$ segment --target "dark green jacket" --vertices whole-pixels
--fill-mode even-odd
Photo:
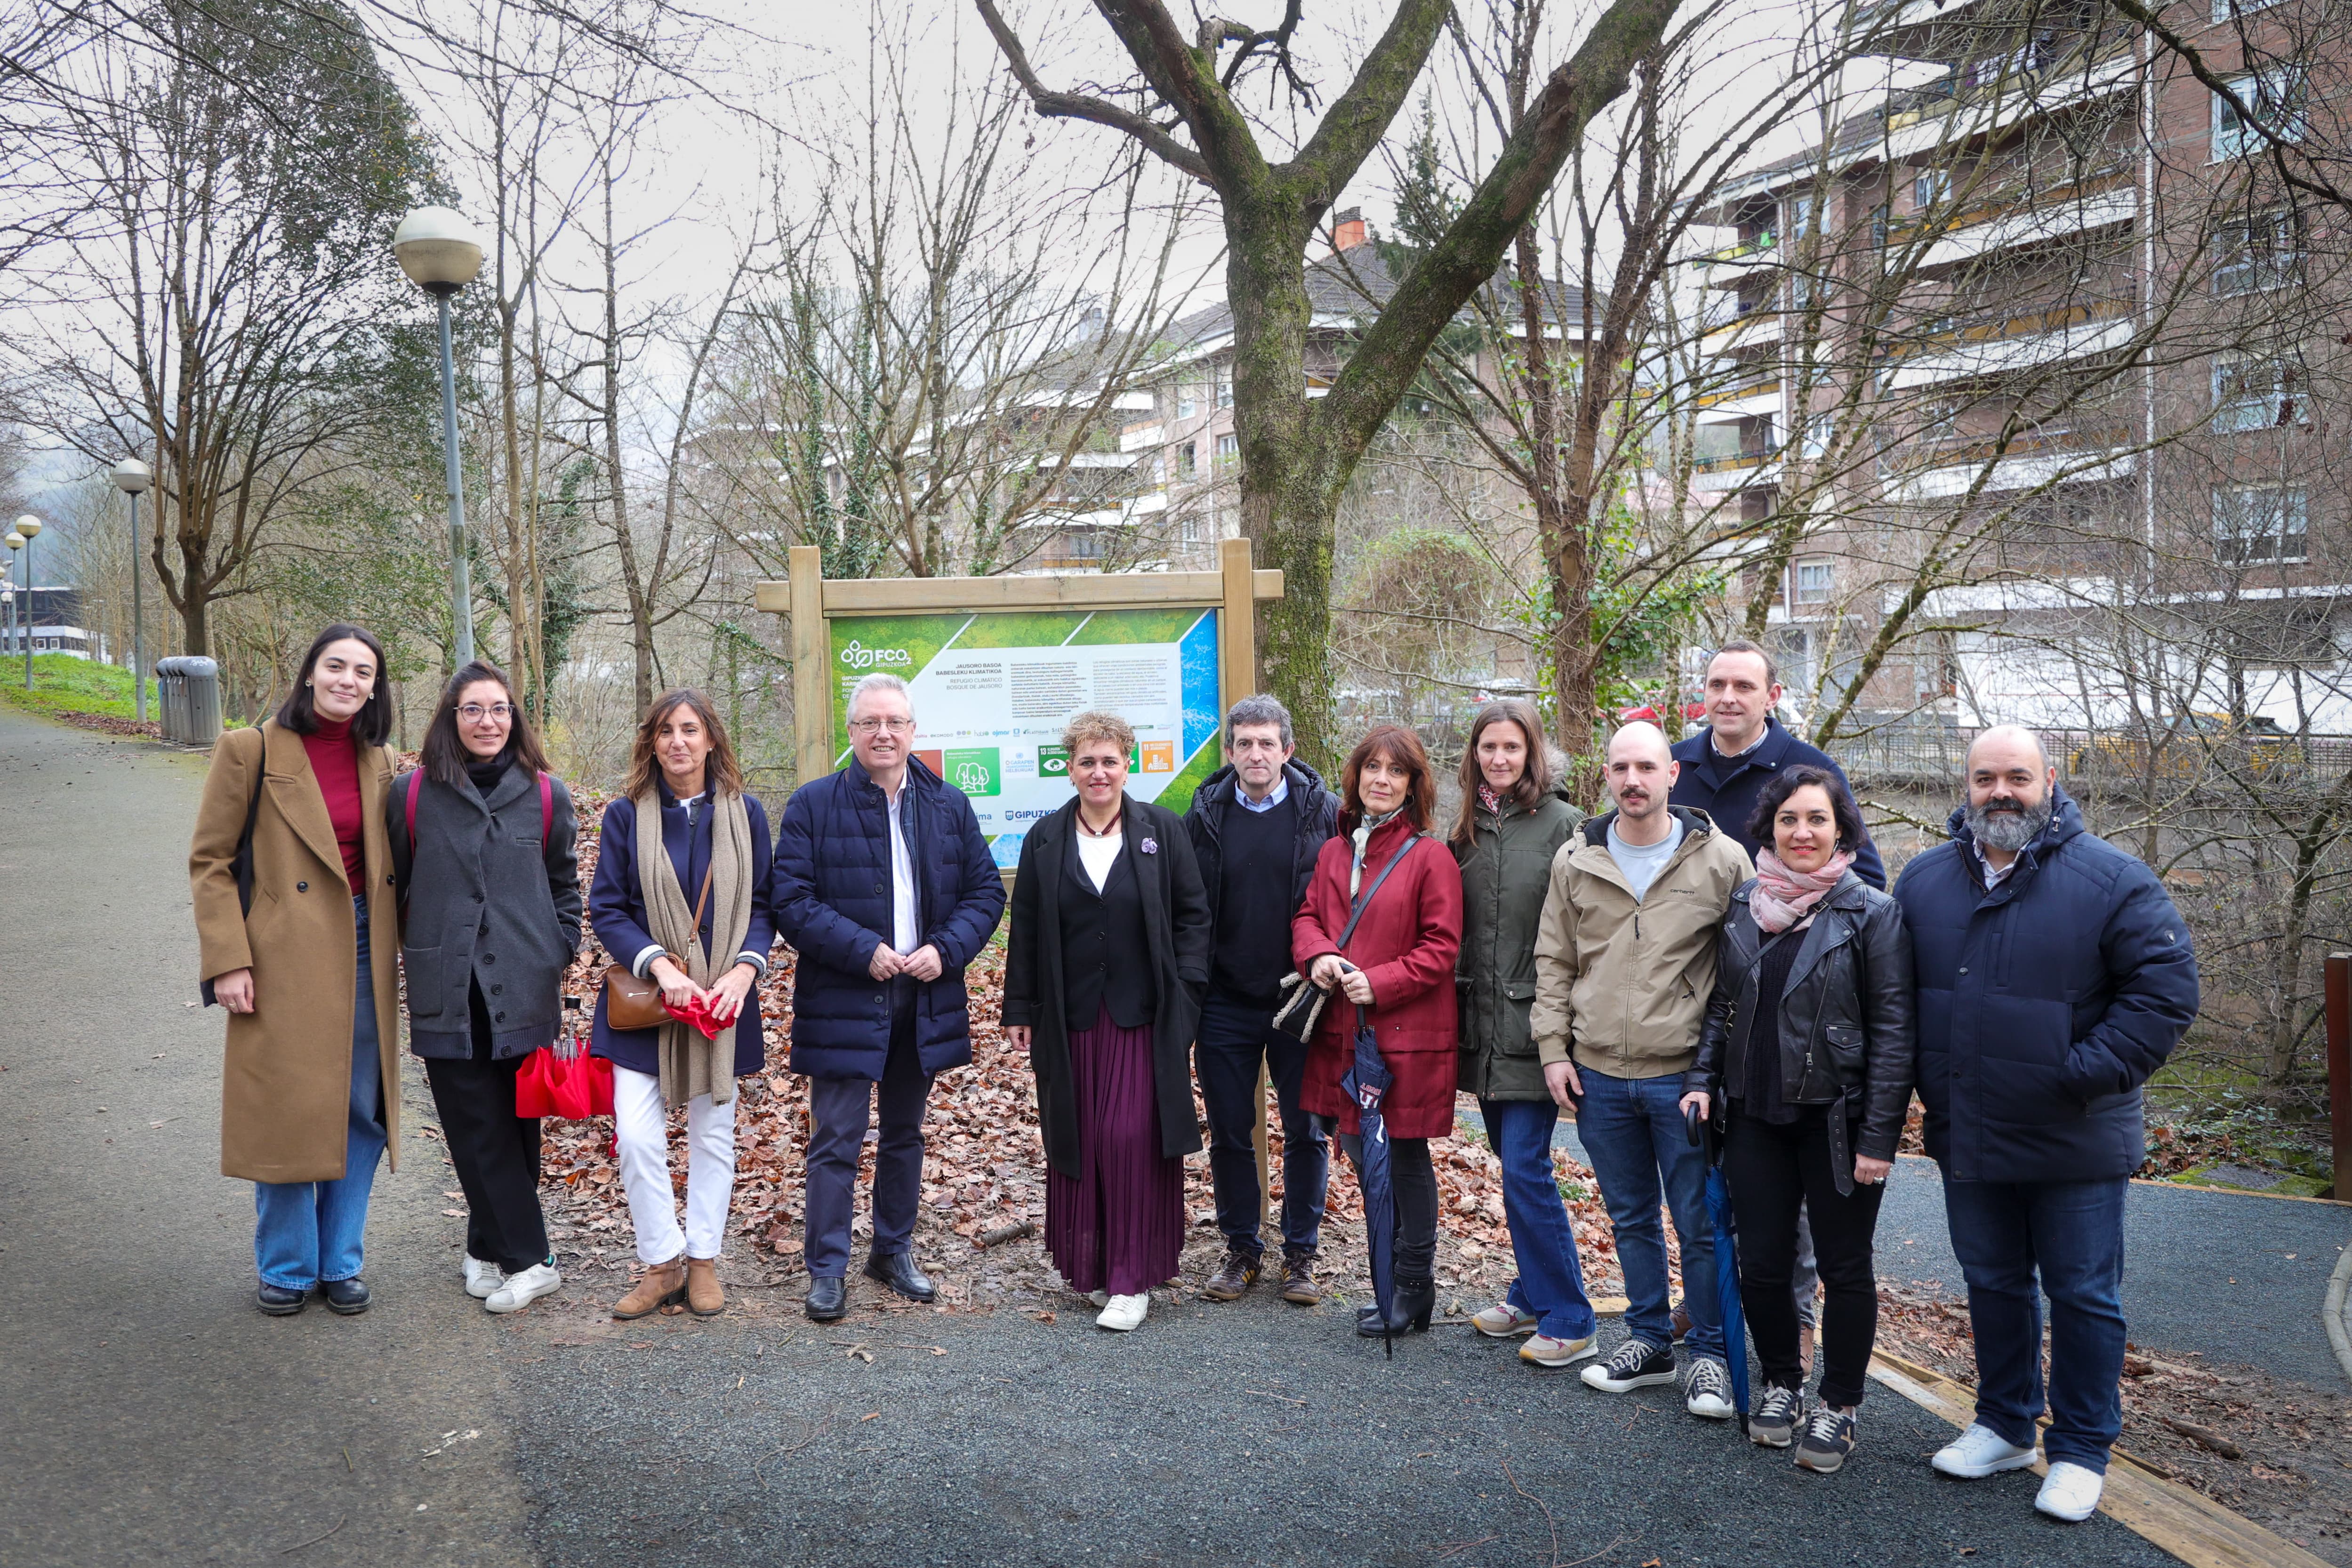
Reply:
[[[1584,818],[1581,812],[1557,790],[1528,811],[1507,805],[1500,817],[1475,805],[1473,842],[1454,847],[1463,880],[1465,918],[1456,978],[1460,1002],[1459,1089],[1484,1099],[1539,1100],[1549,1098],[1528,1021],[1536,988],[1534,947],[1553,858]]]

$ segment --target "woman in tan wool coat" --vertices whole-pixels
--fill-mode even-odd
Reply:
[[[365,1310],[362,1240],[375,1166],[389,1144],[396,1153],[398,1090],[397,931],[383,806],[394,767],[381,644],[361,626],[335,623],[318,635],[284,705],[257,729],[228,731],[215,745],[190,852],[192,891],[205,981],[229,1015],[224,1073],[222,1173],[257,1183],[257,1305],[270,1316],[299,1313],[314,1287],[341,1315]],[[250,837],[249,878],[239,887],[239,844]]]

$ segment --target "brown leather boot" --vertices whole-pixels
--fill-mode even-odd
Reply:
[[[690,1311],[697,1316],[712,1317],[722,1311],[726,1303],[725,1294],[716,1271],[715,1258],[697,1258],[689,1257],[686,1261],[686,1301]]]
[[[1304,1306],[1317,1305],[1322,1298],[1322,1291],[1312,1272],[1317,1252],[1310,1249],[1286,1249],[1284,1256],[1284,1283],[1281,1294],[1285,1301]]]
[[[650,1314],[684,1298],[687,1276],[686,1260],[682,1255],[665,1263],[648,1267],[631,1291],[613,1306],[612,1314],[616,1321],[631,1321]]]

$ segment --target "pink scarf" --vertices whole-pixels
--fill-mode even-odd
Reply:
[[[1783,864],[1772,850],[1761,850],[1757,860],[1758,878],[1750,897],[1750,908],[1759,926],[1766,932],[1776,934],[1809,922],[1819,901],[1835,887],[1853,863],[1855,856],[1843,850],[1835,854],[1816,871],[1808,873],[1792,870]]]

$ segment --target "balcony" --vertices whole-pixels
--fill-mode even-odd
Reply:
[[[2135,300],[2126,299],[2055,306],[2014,315],[1990,314],[1964,321],[1929,337],[1927,345],[1891,351],[1885,357],[1895,363],[1886,384],[1894,390],[1916,389],[1948,382],[1998,376],[2112,352],[2133,341]]]
[[[2126,168],[2102,171],[2075,183],[2046,191],[2028,191],[1990,200],[1957,216],[1920,259],[1922,268],[1938,268],[1999,251],[2109,227],[2136,219],[2139,209],[2138,192],[2132,170]],[[1905,226],[1898,225],[1892,233],[1899,238]]]
[[[1740,490],[1778,478],[1781,447],[1774,446],[1724,456],[1696,458],[1693,466],[1693,489],[1704,493],[1726,493]]]
[[[1899,502],[1920,503],[1949,499],[1977,490],[1987,495],[2062,483],[2095,482],[2129,476],[2137,470],[2137,452],[2116,450],[2134,442],[2133,431],[2126,425],[2103,423],[2084,426],[2043,426],[2021,431],[2003,447],[1992,437],[1961,434],[1913,442],[1882,458],[1882,471],[1893,479],[1889,495]]]
[[[1779,382],[1776,378],[1749,388],[1735,389],[1734,395],[1702,400],[1694,422],[1700,426],[1727,425],[1756,418],[1777,419],[1782,409],[1783,401]]]
[[[2137,62],[2129,47],[2092,61],[2071,52],[2045,66],[2021,67],[2013,61],[1986,62],[1891,96],[1877,112],[1886,127],[1885,153],[1891,162],[1912,161],[1938,149],[1949,150],[1969,138],[1994,133],[2032,119],[2126,89],[2137,80]]]

